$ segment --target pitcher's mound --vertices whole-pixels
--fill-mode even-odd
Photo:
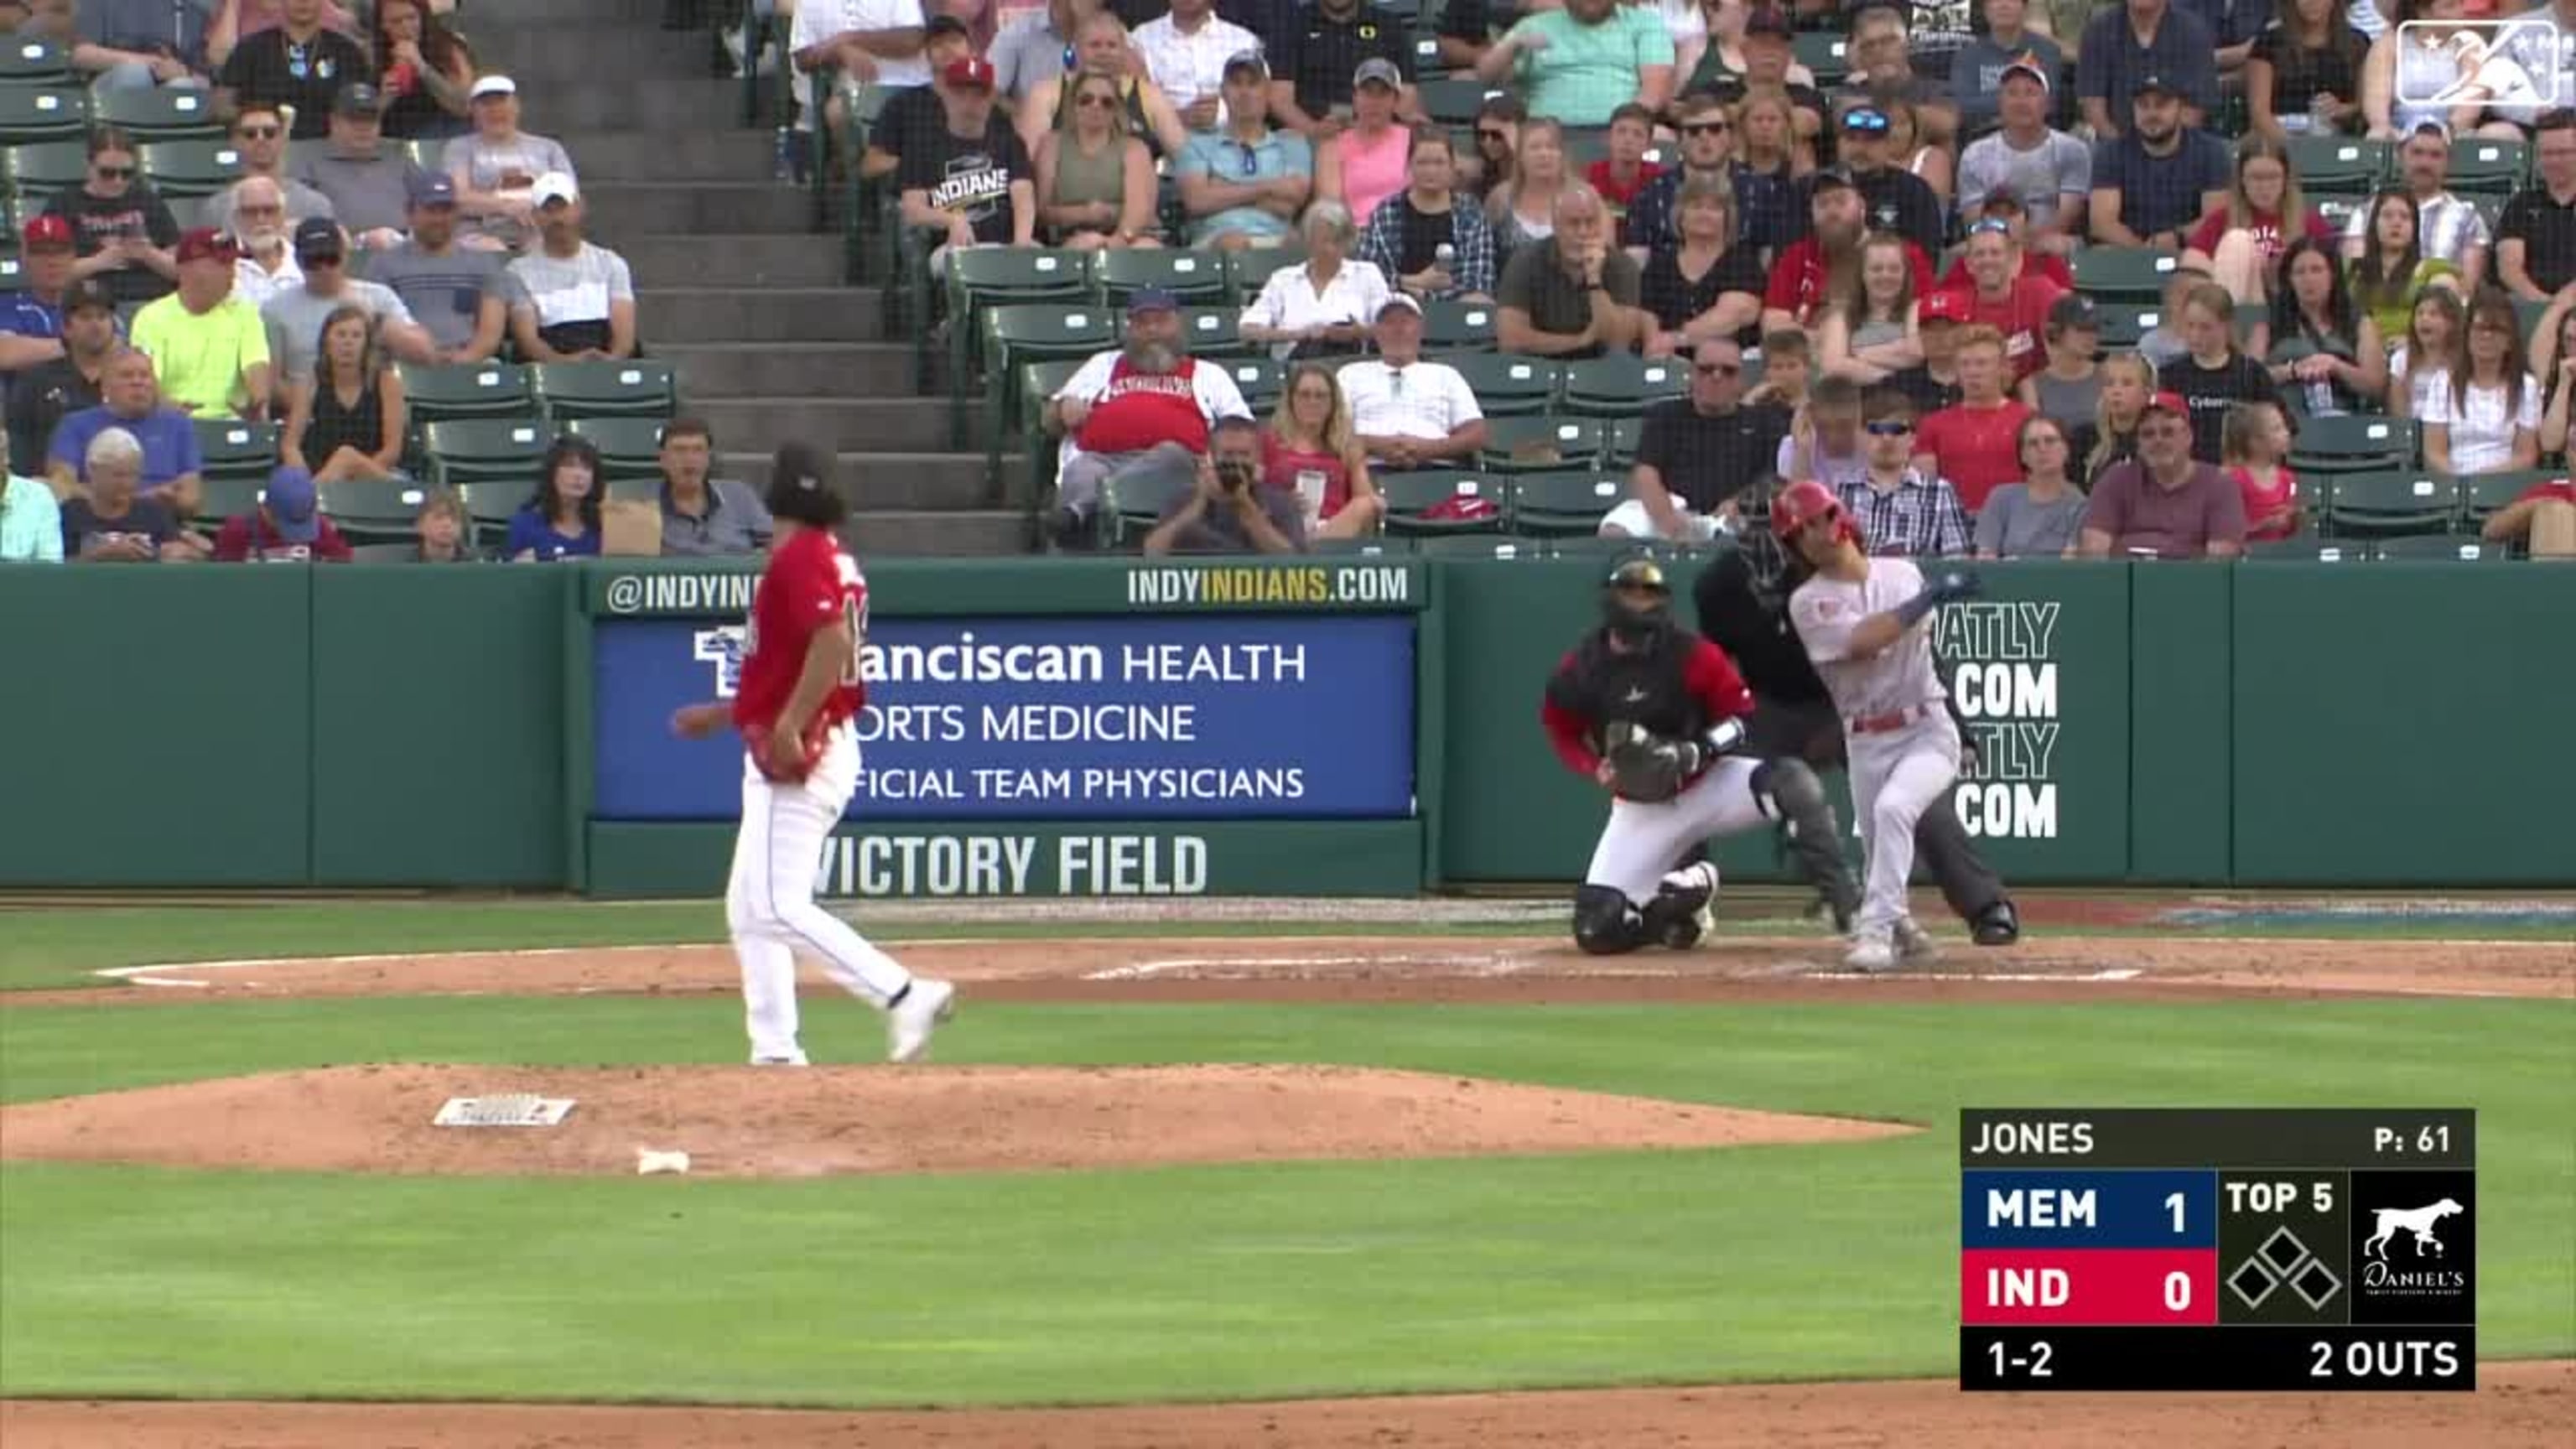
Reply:
[[[688,1153],[691,1173],[740,1176],[1112,1167],[1145,1164],[1488,1155],[1619,1149],[1677,1149],[1881,1137],[1914,1129],[1886,1123],[1767,1113],[1419,1073],[1325,1067],[1228,1065],[1143,1068],[684,1068],[534,1069],[481,1066],[365,1066],[236,1078],[0,1107],[0,1154],[12,1158],[131,1162],[186,1167],[448,1174],[635,1174],[639,1149]],[[555,1127],[436,1127],[432,1121],[449,1098],[518,1094],[575,1099],[570,1115]]]

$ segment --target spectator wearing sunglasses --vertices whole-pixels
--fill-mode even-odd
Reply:
[[[1836,486],[1837,497],[1846,514],[1859,523],[1871,554],[1884,556],[1931,557],[1969,553],[1975,542],[1958,494],[1945,479],[1927,475],[1915,465],[1916,406],[1903,392],[1884,387],[1868,391],[1863,400],[1863,430],[1867,468],[1860,479]]]
[[[205,211],[206,223],[228,233],[239,235],[236,213],[243,185],[254,179],[265,179],[280,189],[284,211],[283,224],[288,228],[309,217],[335,218],[332,200],[319,190],[289,176],[286,169],[286,125],[274,106],[246,103],[230,123],[228,138],[240,155],[241,178],[209,200]]]
[[[291,106],[295,117],[291,134],[296,140],[323,137],[339,91],[347,83],[373,80],[373,62],[360,42],[326,25],[323,0],[284,0],[280,25],[245,38],[232,50],[217,76],[217,108],[228,116],[255,104]]]
[[[1967,208],[1965,219],[1971,227],[1981,221],[1998,222],[2018,248],[2018,276],[2043,278],[2061,291],[2075,290],[2074,276],[2065,256],[2046,251],[2033,243],[2020,200],[2007,192],[1998,191]],[[1939,287],[1950,290],[1966,289],[1974,285],[1966,263],[1965,250],[1961,246],[1940,278]],[[2041,245],[2056,245],[2054,237],[2042,237]]]
[[[79,254],[72,271],[74,280],[96,278],[121,306],[154,300],[174,290],[178,269],[172,250],[182,233],[169,207],[140,176],[135,145],[122,130],[102,126],[91,132],[88,144],[88,173],[82,185],[57,192],[42,214],[63,218],[72,227]]]
[[[1313,193],[1313,148],[1304,135],[1273,129],[1268,122],[1270,75],[1260,54],[1243,51],[1227,61],[1221,89],[1227,119],[1222,131],[1192,134],[1180,152],[1175,168],[1192,246],[1236,250],[1279,245],[1293,235],[1293,221]]]
[[[1842,123],[1842,159],[1847,163],[1848,183],[1859,192],[1864,206],[1865,223],[1869,231],[1891,231],[1905,237],[1927,256],[1936,255],[1944,245],[1946,226],[1944,208],[1932,187],[1920,177],[1891,163],[1890,117],[1877,107],[1864,105],[1845,112]],[[1806,206],[1792,206],[1792,220],[1808,212]],[[1817,181],[1812,175],[1806,182],[1806,194],[1811,197]]]
[[[1646,411],[1630,482],[1632,497],[1606,515],[1599,529],[1601,536],[1658,539],[1685,544],[1711,541],[1738,513],[1737,496],[1770,474],[1791,431],[1791,414],[1774,404],[1746,404],[1741,350],[1731,338],[1704,341],[1695,352],[1689,395],[1653,404]]]
[[[1968,285],[1957,289],[1966,297],[1969,323],[1994,327],[2004,342],[2010,374],[2004,384],[2007,389],[2038,370],[2046,360],[2044,340],[2050,310],[2065,291],[2054,282],[2023,268],[2021,250],[2003,219],[1991,217],[1973,223],[1963,252]]]
[[[1507,92],[1488,95],[1480,103],[1473,124],[1474,155],[1464,160],[1460,190],[1484,202],[1511,182],[1517,171],[1517,148],[1521,126],[1528,118],[1528,112],[1518,97]]]
[[[1654,248],[1675,244],[1679,238],[1677,200],[1682,188],[1696,179],[1729,189],[1731,120],[1726,105],[1711,92],[1696,92],[1681,100],[1679,164],[1647,181],[1630,199],[1621,227],[1621,244],[1641,263]]]

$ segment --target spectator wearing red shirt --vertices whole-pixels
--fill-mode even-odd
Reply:
[[[1662,174],[1665,168],[1644,158],[1652,139],[1653,115],[1646,107],[1632,102],[1614,109],[1608,125],[1608,156],[1594,162],[1586,169],[1586,179],[1614,209],[1624,214],[1639,191]]]
[[[1994,327],[2004,340],[2006,358],[2011,371],[2007,388],[2036,372],[2046,361],[2044,338],[2049,312],[2064,290],[2044,278],[2023,273],[2019,248],[2002,220],[1990,217],[1972,225],[1963,257],[1971,284],[1962,290],[1967,297],[1970,323]]]
[[[213,546],[213,559],[219,562],[349,562],[353,551],[334,525],[319,513],[317,490],[311,473],[301,468],[282,466],[275,470],[254,507],[224,521]]]
[[[1834,298],[1831,281],[1838,276],[1856,276],[1867,223],[1866,203],[1847,175],[1832,171],[1816,173],[1809,183],[1810,231],[1785,248],[1773,266],[1764,302],[1763,332],[1811,328]],[[1920,247],[1907,243],[1918,298],[1932,292],[1932,268]]]
[[[2249,541],[2271,541],[2293,537],[2303,522],[2303,508],[2297,496],[2297,479],[2285,462],[2293,439],[2284,413],[2278,402],[2260,401],[2233,404],[2226,413],[2222,437],[2222,469],[2241,492]]]
[[[1962,214],[1972,225],[1983,220],[2001,220],[2019,250],[2019,276],[2044,278],[2063,291],[2075,290],[2074,274],[2064,256],[2045,249],[2048,242],[2064,234],[2054,233],[2040,245],[2033,246],[2022,201],[2009,192],[1998,192],[1984,199],[1980,207],[1962,206]],[[1940,285],[1942,289],[1962,289],[1973,284],[1963,250],[1941,274]]]
[[[1958,404],[1930,413],[1919,425],[1912,466],[1923,476],[1947,478],[1970,515],[1978,512],[1996,487],[2022,479],[2018,432],[2033,410],[2009,396],[2005,337],[1991,325],[1979,323],[1962,328],[1955,348],[1962,397]]]
[[[2183,265],[2203,268],[2241,304],[2268,301],[2275,264],[2293,236],[2303,233],[2316,239],[2332,252],[2337,240],[2333,227],[2306,205],[2282,142],[2258,132],[2246,135],[2236,144],[2235,179],[2224,203],[2206,213],[2186,239]]]

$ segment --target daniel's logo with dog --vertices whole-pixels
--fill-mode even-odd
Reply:
[[[2357,1269],[2355,1321],[2472,1321],[2475,1263],[2473,1173],[2447,1171],[2355,1173],[2353,1187],[2353,1263]]]

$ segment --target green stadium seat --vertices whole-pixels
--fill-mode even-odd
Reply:
[[[257,475],[237,474],[220,476],[210,471],[203,476],[198,518],[210,531],[223,521],[254,508],[259,501],[266,482],[266,472]]]
[[[33,36],[13,35],[0,40],[0,88],[34,88],[72,85],[76,80],[67,52],[49,40]]]
[[[1549,410],[1563,376],[1562,365],[1543,358],[1489,353],[1458,353],[1439,359],[1462,374],[1487,418],[1537,414]]]
[[[1496,345],[1495,330],[1497,309],[1493,304],[1435,300],[1425,306],[1424,349],[1430,352],[1465,351],[1492,351]]]
[[[2075,253],[2072,264],[2077,290],[2100,301],[2123,301],[2143,304],[2160,302],[2165,288],[2180,259],[2179,253],[2160,250],[2089,245]]]
[[[1124,248],[1100,252],[1096,268],[1096,280],[1105,303],[1121,310],[1128,295],[1145,287],[1164,287],[1185,304],[1213,305],[1230,295],[1224,255],[1214,250],[1148,249]]]
[[[1422,114],[1435,123],[1454,126],[1472,123],[1487,96],[1503,89],[1488,84],[1472,76],[1420,80],[1416,86],[1417,104]]]
[[[2246,557],[2254,562],[2366,562],[2372,555],[2372,544],[2367,540],[2343,539],[2325,539],[2303,534],[2292,538],[2251,543],[2247,546]]]
[[[2413,469],[2418,457],[2418,424],[2413,420],[2370,415],[2341,415],[2300,419],[2288,464],[2295,472],[2335,474]]]
[[[530,459],[525,478],[495,478],[454,484],[470,519],[481,532],[505,525],[516,512],[534,500],[537,461]]]
[[[2378,541],[2373,545],[2375,559],[2385,561],[2494,562],[2509,560],[2510,545],[2489,542],[2474,534],[2396,536]]]
[[[1847,38],[1838,32],[1801,32],[1793,35],[1793,60],[1804,65],[1813,73],[1818,89],[1829,89],[1850,74]]]
[[[416,515],[427,490],[421,482],[391,478],[387,480],[348,480],[322,485],[319,491],[322,510],[354,542],[364,539],[410,539],[413,535]],[[408,548],[408,543],[391,546]]]
[[[1421,536],[1467,533],[1491,535],[1503,531],[1504,513],[1511,497],[1510,479],[1484,474],[1440,470],[1432,471],[1391,470],[1373,475],[1388,510],[1383,527],[1388,534]],[[1456,518],[1424,516],[1454,501],[1470,505],[1490,505],[1490,510],[1476,517]]]
[[[248,478],[263,484],[278,464],[278,424],[234,419],[196,419],[193,424],[203,462],[203,476],[210,485],[217,478]]]
[[[1231,305],[1211,307],[1184,307],[1180,319],[1186,350],[1193,356],[1215,360],[1262,355],[1267,350],[1265,346],[1246,341],[1239,336],[1240,309]],[[1124,317],[1122,313],[1119,318],[1120,333],[1124,333]]]
[[[227,140],[189,139],[164,139],[142,143],[138,163],[155,190],[165,198],[195,198],[211,196],[229,186],[243,175],[241,151]]]
[[[2378,538],[2406,535],[2439,535],[2456,531],[2461,513],[2461,491],[2456,479],[2407,470],[2347,472],[2331,476],[2326,503],[2326,532],[2337,539]]]
[[[1091,254],[1067,249],[977,248],[949,255],[945,283],[950,387],[952,391],[952,442],[965,446],[966,398],[986,392],[988,380],[1008,381],[995,371],[1010,366],[1007,360],[981,348],[989,339],[982,319],[993,308],[1048,302],[1087,309],[1095,307]],[[925,339],[930,335],[926,319],[914,318]]]
[[[2524,142],[2480,137],[2459,140],[2452,146],[2448,172],[2448,188],[2457,193],[2506,197],[2523,186],[2530,172],[2529,146]]]
[[[1376,557],[1405,557],[1415,552],[1417,540],[1399,535],[1356,538],[1314,538],[1309,540],[1308,552],[1318,555]]]
[[[1627,497],[1626,479],[1618,473],[1587,469],[1525,473],[1515,478],[1510,527],[1517,534],[1545,537],[1596,533],[1603,518]]]
[[[98,124],[122,128],[139,143],[165,139],[218,139],[226,133],[214,111],[212,92],[204,89],[181,87],[156,87],[149,89],[111,88],[95,92],[92,111]]]
[[[1239,357],[1224,361],[1224,366],[1250,409],[1258,417],[1267,417],[1277,402],[1283,386],[1285,369],[1283,365],[1266,357]]]
[[[2391,147],[2386,142],[2346,136],[2291,136],[2287,148],[2292,172],[2298,176],[2303,192],[2314,198],[2318,193],[2368,196],[2389,173]]]
[[[1534,538],[1479,533],[1426,536],[1416,541],[1418,550],[1425,555],[1453,558],[1490,558],[1502,561],[1537,560],[1548,556],[1550,551],[1547,541]]]
[[[2528,349],[2533,341],[2539,322],[2553,303],[2551,299],[2529,299],[2516,297],[2512,301],[2519,333]]]
[[[677,395],[672,369],[666,363],[637,359],[544,363],[533,369],[532,382],[542,412],[557,423],[576,418],[611,417],[669,418],[676,411]]]
[[[85,91],[72,87],[0,86],[0,145],[17,146],[32,143],[84,139],[89,125]]]
[[[85,141],[74,139],[17,144],[9,153],[9,172],[12,185],[22,198],[22,222],[37,214],[56,192],[85,183],[87,176],[87,151]]]
[[[2309,198],[2310,204],[2334,236],[2341,236],[2350,224],[2353,217],[2363,211],[2370,203],[2367,195],[2346,195],[2330,193]]]
[[[1227,254],[1226,271],[1230,291],[1237,300],[1247,302],[1261,291],[1270,275],[1285,267],[1302,264],[1306,255],[1303,245],[1284,245],[1270,248],[1249,248]]]
[[[987,360],[989,381],[982,388],[988,475],[998,478],[1003,436],[1010,421],[1019,415],[1019,371],[1031,362],[1056,360],[1081,361],[1116,344],[1113,312],[1096,302],[1042,302],[1001,305],[986,309],[981,316],[981,355]],[[963,415],[969,396],[961,390],[952,403],[952,430],[963,447]]]
[[[472,485],[499,482],[518,489],[522,503],[536,480],[540,464],[553,439],[553,431],[542,419],[528,417],[511,419],[471,418],[432,422],[421,430],[430,481],[462,489]],[[514,501],[500,516],[504,518],[519,505]]]
[[[1575,415],[1612,418],[1633,416],[1649,403],[1685,393],[1688,383],[1688,362],[1676,359],[1659,359],[1650,363],[1625,354],[1572,363],[1565,370],[1562,410]]]
[[[1163,511],[1174,498],[1184,496],[1197,485],[1193,479],[1147,470],[1140,477],[1104,482],[1102,503],[1098,517],[1106,536],[1100,541],[1105,548],[1136,548],[1161,518]]]
[[[2568,468],[2560,467],[2473,475],[2459,480],[2462,490],[2465,524],[2477,527],[2533,486],[2568,476]]]
[[[1521,473],[1592,467],[1597,463],[1602,451],[1603,425],[1599,419],[1570,416],[1527,416],[1490,419],[1486,442],[1479,456],[1479,466],[1490,471]]]
[[[2148,331],[2153,330],[2161,321],[2161,304],[2119,303],[2103,303],[2096,306],[2095,314],[2100,327],[2100,343],[2105,352],[2132,349]]]
[[[1017,404],[1017,433],[1025,467],[1026,493],[1017,502],[1030,507],[1045,496],[1054,476],[1059,443],[1045,431],[1044,405],[1082,365],[1082,359],[1067,357],[1021,364],[1011,388]],[[999,466],[998,454],[992,464]]]
[[[531,415],[537,407],[528,369],[514,364],[491,362],[450,365],[397,364],[397,372],[404,387],[407,411],[415,425],[461,418],[516,418]]]
[[[445,172],[444,154],[448,138],[426,138],[398,142],[408,159],[426,171]]]
[[[665,418],[632,416],[574,417],[563,424],[563,433],[585,439],[600,451],[604,475],[612,482],[634,479],[660,480],[659,451]]]
[[[1642,434],[1642,418],[1632,417],[1610,419],[1604,438],[1603,459],[1606,467],[1624,468],[1633,463]]]

